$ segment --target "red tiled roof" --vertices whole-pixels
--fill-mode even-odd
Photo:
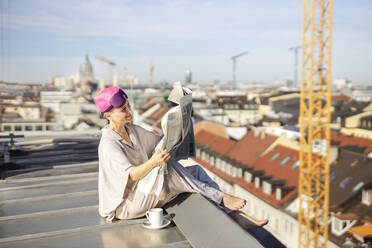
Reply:
[[[272,192],[272,194],[268,195],[263,192],[263,187],[255,188],[254,182],[250,183],[248,183],[242,178],[235,178],[235,182],[239,184],[242,187],[251,193],[252,193],[261,199],[264,200],[270,204],[277,207],[281,207],[282,206],[289,201],[293,200],[297,195],[297,190],[293,190],[288,193],[289,194],[283,195],[283,192],[282,194],[282,199],[279,201],[276,200],[276,192]]]
[[[357,214],[351,213],[344,213],[340,214],[334,216],[341,220],[359,220],[359,216],[355,215]]]
[[[157,103],[152,100],[154,99],[146,99],[146,102],[141,106],[138,108],[142,110],[147,109],[154,105],[155,104]]]
[[[205,130],[215,135],[220,136],[227,139],[229,138],[225,127],[222,125],[206,121],[202,121],[197,123],[194,125],[194,133],[195,135],[199,132],[203,130]]]
[[[265,170],[265,176],[272,176],[271,181],[280,180],[286,180],[287,182],[285,186],[293,186],[298,187],[299,171],[298,167],[292,170],[291,166],[299,160],[299,152],[295,150],[285,147],[281,145],[277,145],[274,149],[265,155],[259,158],[255,161],[253,165],[255,170]],[[281,165],[280,163],[287,157],[292,157],[285,164]],[[276,159],[272,161],[271,159],[276,153],[281,153]]]
[[[213,150],[214,150],[223,155],[225,155],[231,148],[231,147],[237,142],[233,140],[220,137],[217,137],[210,143],[209,148]]]
[[[199,132],[195,136],[195,141],[200,144],[206,146],[207,146],[217,138],[215,135],[204,130],[203,130]]]
[[[255,188],[254,182],[248,183],[242,178],[234,178],[199,158],[195,158],[197,162],[216,175],[230,184],[236,183],[261,199],[262,199],[275,206],[279,207],[285,204],[286,202],[295,198],[297,194],[299,172],[298,167],[292,170],[292,165],[298,161],[298,151],[279,145],[270,152],[254,161],[253,165],[255,170],[265,170],[265,176],[271,176],[271,181],[280,180],[285,180],[286,182],[285,187],[292,186],[296,188],[288,192],[282,192],[282,198],[280,201],[276,200],[276,193],[274,190],[271,195],[268,195],[263,192],[263,187]],[[281,166],[280,164],[287,156],[291,156],[291,159]],[[271,161],[270,158],[280,151],[280,155],[275,160]],[[212,135],[205,131],[202,138],[209,138],[206,136],[212,137]],[[211,148],[214,144],[218,143],[216,138],[209,146]],[[218,138],[220,140],[224,139]]]
[[[349,101],[351,98],[349,96],[345,95],[333,95],[332,97],[331,95],[331,100],[334,101]]]
[[[202,165],[203,167],[222,179],[226,182],[230,184],[236,183],[248,191],[252,193],[261,199],[264,200],[270,204],[279,207],[285,204],[288,200],[292,200],[296,195],[297,194],[297,190],[293,190],[287,194],[283,196],[281,200],[279,201],[276,200],[276,192],[274,192],[270,195],[265,194],[263,191],[262,186],[258,189],[254,187],[254,182],[250,183],[248,183],[243,179],[245,178],[234,178],[223,172],[215,167],[211,165],[207,162],[199,158],[195,158],[195,161]]]
[[[366,148],[363,153],[364,155],[368,155],[371,151],[372,153],[372,140],[370,139],[362,138],[354,136],[347,135],[337,132],[331,132],[331,140],[335,142],[339,143],[339,147],[351,146],[364,147]]]
[[[232,158],[241,163],[246,165],[251,166],[256,159],[278,138],[272,135],[266,134],[258,134],[256,138],[253,131],[248,132],[243,138],[236,142],[227,155]]]
[[[157,121],[161,120],[161,118],[171,109],[168,107],[163,107],[153,113],[150,117],[149,115],[149,119],[151,119]]]

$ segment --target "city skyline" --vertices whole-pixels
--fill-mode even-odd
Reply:
[[[114,73],[118,75],[132,74],[137,75],[142,83],[148,82],[150,64],[155,65],[154,78],[155,83],[165,80],[170,82],[183,79],[185,70],[192,69],[193,79],[201,83],[209,83],[216,79],[222,82],[232,80],[232,65],[231,56],[248,49],[249,54],[237,60],[237,82],[260,82],[269,83],[277,79],[293,79],[293,53],[287,49],[301,44],[302,12],[302,1],[262,1],[258,3],[251,1],[212,1],[92,1],[10,1],[10,15],[6,16],[7,2],[3,0],[1,10],[4,17],[2,31],[2,46],[4,74],[0,79],[22,82],[47,82],[51,76],[66,76],[78,73],[78,69],[84,58],[85,53],[89,54],[96,76],[108,79],[108,66],[94,59],[94,56],[106,57],[115,62]],[[348,1],[335,1],[333,11],[333,40],[332,79],[347,78],[353,83],[367,85],[372,83],[372,74],[369,69],[372,59],[372,26],[369,15],[372,6],[372,2],[359,0],[358,4]],[[10,25],[10,44],[6,44]]]

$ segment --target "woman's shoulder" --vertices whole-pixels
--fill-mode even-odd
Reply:
[[[117,134],[113,131],[107,128],[103,128],[102,130],[102,134],[100,139],[99,146],[100,148],[108,146],[117,146],[118,144],[118,140],[120,139],[120,135],[118,138],[117,135],[119,134]]]

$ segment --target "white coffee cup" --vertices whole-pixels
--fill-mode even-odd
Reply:
[[[163,213],[163,209],[161,208],[152,208],[146,212],[146,216],[149,221],[151,225],[152,226],[156,227],[157,226],[161,226],[163,223],[164,218]]]

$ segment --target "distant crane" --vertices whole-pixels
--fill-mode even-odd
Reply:
[[[233,77],[232,88],[235,89],[236,87],[236,60],[237,58],[247,54],[248,52],[249,51],[246,51],[242,52],[236,55],[231,57],[231,59],[233,62],[233,69],[232,67],[233,73]]]
[[[102,57],[96,57],[98,56],[94,57],[98,60],[102,61],[108,64],[109,66],[109,84],[113,84],[112,75],[112,67],[116,65],[114,62],[106,58]]]
[[[151,64],[149,72],[150,76],[150,82],[149,87],[152,88],[153,88],[153,72],[155,68],[155,67],[156,66],[152,65]]]
[[[301,46],[293,46],[295,47],[291,47],[290,46],[289,51],[294,51],[294,77],[293,82],[294,86],[297,86],[298,67],[298,52],[300,48],[301,50]]]

